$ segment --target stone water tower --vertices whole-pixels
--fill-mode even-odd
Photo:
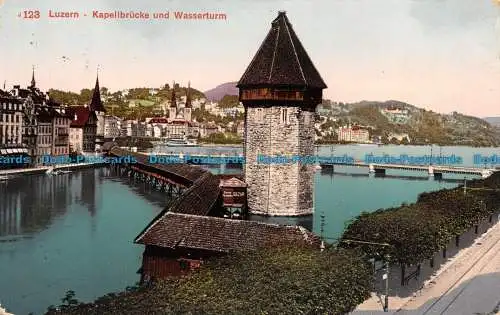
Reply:
[[[314,210],[314,164],[301,164],[296,162],[267,164],[258,161],[258,156],[313,156],[315,131],[314,127],[316,106],[322,102],[322,90],[327,87],[296,35],[284,11],[280,12],[272,24],[271,29],[242,77],[238,83],[239,97],[245,108],[245,124],[244,151],[246,162],[244,168],[245,181],[248,186],[247,190],[248,206],[250,213],[273,216],[290,216],[311,215]]]

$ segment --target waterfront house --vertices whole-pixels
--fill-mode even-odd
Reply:
[[[18,98],[14,97],[9,93],[0,89],[0,108],[1,112],[0,117],[0,146],[22,147],[23,115],[23,102]]]
[[[37,122],[38,120],[37,129],[36,156],[40,156],[51,155],[53,139],[53,128],[52,124],[53,114],[47,106],[43,106],[38,108],[37,109]]]
[[[272,246],[289,245],[306,246],[319,249],[321,243],[318,237],[301,226],[285,226],[254,221],[236,220],[214,217],[177,213],[168,211],[163,213],[155,220],[136,238],[135,243],[146,245],[143,257],[141,272],[141,282],[186,274],[191,270],[198,268],[205,261],[211,258],[218,257],[240,251],[249,251]]]
[[[52,155],[56,156],[59,155],[69,155],[70,151],[70,147],[69,136],[70,129],[71,119],[66,111],[66,108],[58,106],[60,107],[53,107],[53,111],[52,128],[53,132],[52,139],[53,137],[52,150]]]
[[[68,115],[73,118],[70,125],[70,146],[72,152],[83,153],[91,153],[95,152],[95,143],[97,128],[97,117],[95,111],[91,111],[88,106],[76,106],[67,108]]]

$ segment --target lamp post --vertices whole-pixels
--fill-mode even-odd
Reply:
[[[385,272],[386,272],[383,276],[384,281],[385,279],[385,299],[383,307],[384,312],[388,312],[389,308],[389,268],[389,263],[390,255],[386,254],[388,255],[385,255]],[[348,243],[353,243],[364,244],[380,246],[387,247],[391,247],[391,245],[387,243],[382,243],[366,241],[354,240],[345,239],[347,240],[343,240],[343,242]]]

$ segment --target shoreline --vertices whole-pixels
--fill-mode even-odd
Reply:
[[[75,170],[89,168],[97,167],[101,167],[106,165],[106,163],[77,163],[73,164],[63,164],[59,165],[43,166],[28,168],[10,169],[4,170],[0,170],[0,176],[6,176],[9,178],[16,177],[20,175],[28,175],[43,174],[48,170],[53,167],[53,170]]]

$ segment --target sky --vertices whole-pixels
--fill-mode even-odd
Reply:
[[[279,10],[285,10],[299,38],[329,88],[324,91],[324,98],[342,102],[398,100],[441,113],[459,112],[480,117],[500,115],[500,4],[491,0],[198,0],[4,0],[0,8],[0,88],[6,80],[8,88],[15,84],[28,85],[34,64],[37,84],[43,91],[52,88],[69,91],[93,87],[98,66],[100,83],[112,91],[135,87],[159,87],[174,80],[185,86],[190,79],[192,87],[204,91],[226,82],[239,80],[270,28]],[[170,20],[100,20],[91,18],[93,9],[107,12],[116,11],[170,12]],[[203,20],[185,21],[173,19],[173,11],[225,13],[227,20]],[[80,19],[52,19],[48,17],[49,11],[79,11]],[[24,19],[17,15],[26,10],[40,10],[40,19]]]

